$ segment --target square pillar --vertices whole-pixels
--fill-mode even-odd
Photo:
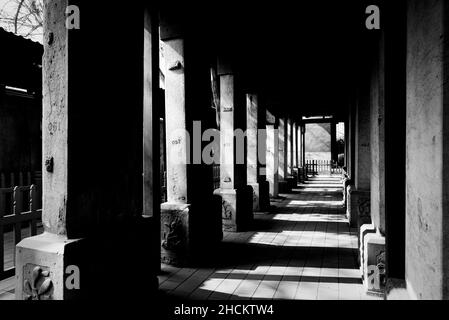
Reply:
[[[148,37],[142,38],[143,12],[135,9],[102,5],[96,2],[83,2],[83,12],[91,13],[83,16],[84,28],[69,30],[65,27],[67,5],[80,5],[79,1],[47,0],[44,9],[43,105],[42,137],[43,141],[43,204],[42,221],[45,233],[25,239],[16,246],[16,299],[39,300],[45,299],[54,300],[86,298],[93,299],[110,292],[132,292],[137,295],[150,294],[156,290],[158,282],[154,268],[153,239],[153,228],[143,216],[143,154],[144,136],[143,127],[144,71],[143,44]],[[145,278],[136,272],[128,272],[126,281],[110,281],[117,277],[117,269],[112,267],[119,261],[126,261],[130,258],[145,271]],[[102,32],[109,17],[123,14],[125,30],[111,33]],[[157,70],[152,69],[154,77],[149,78],[148,69],[145,73],[145,80],[158,81],[159,75]],[[126,34],[127,46],[117,46],[117,37]],[[157,56],[159,47],[146,43],[152,55]],[[110,76],[112,66],[120,78]],[[158,38],[156,28],[153,35]]]
[[[226,58],[220,58],[218,64],[218,72],[220,84],[220,163],[221,167],[220,174],[220,189],[215,190],[215,194],[221,197],[222,209],[223,231],[239,232],[249,228],[253,220],[253,191],[251,187],[247,185],[247,170],[245,153],[246,107],[246,102],[245,95],[241,92],[239,80],[239,75],[234,73],[231,66],[226,63]]]
[[[294,129],[294,123],[292,119],[291,118],[287,118],[287,135],[286,133],[287,141],[287,178],[288,190],[290,190],[296,187],[297,185],[296,179],[294,177]]]
[[[293,176],[295,179],[296,184],[298,181],[299,170],[298,169],[298,127],[296,122],[294,122],[292,127],[293,133],[293,146],[292,150],[293,154]]]
[[[288,172],[287,168],[288,164],[287,150],[288,141],[287,130],[287,119],[284,117],[280,117],[279,120],[278,135],[279,133],[279,164],[278,175],[279,177],[278,182],[278,186],[279,193],[285,193],[289,191],[287,180],[288,178]]]
[[[406,57],[406,169],[405,252],[405,278],[409,295],[414,299],[435,300],[449,300],[449,221],[448,217],[449,195],[449,143],[449,99],[448,69],[449,65],[448,46],[449,27],[447,23],[448,11],[448,1],[439,0],[427,2],[413,0],[406,3],[407,42]],[[390,211],[388,215],[395,214]]]
[[[209,129],[215,114],[210,108],[206,100],[210,84],[210,69],[207,63],[208,59],[207,49],[201,45],[202,41],[193,37],[186,38],[178,29],[166,22],[171,20],[164,13],[161,18],[164,32],[160,35],[163,42],[166,69],[165,76],[165,107],[167,170],[167,202],[161,204],[161,258],[164,263],[175,265],[186,265],[204,257],[203,250],[214,249],[222,237],[221,212],[221,204],[219,199],[214,196],[213,183],[213,166],[207,161],[215,159],[206,159],[203,153],[203,138],[205,134],[205,129]]]
[[[355,174],[351,180],[352,184],[347,193],[347,214],[350,222],[350,226],[360,228],[361,224],[371,223],[370,184],[371,162],[370,133],[370,82],[365,79],[361,83],[362,85],[359,89],[357,105],[355,117]]]
[[[300,154],[302,166],[302,180],[305,181],[307,180],[307,168],[305,154],[305,147],[306,149],[305,143],[305,139],[306,127],[305,123],[302,123],[300,127],[300,131],[301,149],[301,154]]]
[[[266,144],[267,142],[266,165],[266,174],[267,180],[269,184],[269,195],[272,197],[278,197],[279,193],[279,189],[278,183],[279,177],[278,173],[279,165],[279,140],[278,125],[276,117],[269,111],[267,109],[266,114],[266,132],[267,137]]]
[[[268,210],[269,204],[269,187],[265,177],[266,171],[263,177],[260,173],[261,169],[267,169],[262,167],[261,164],[265,164],[266,158],[265,151],[266,153],[266,134],[266,129],[261,126],[262,119],[261,115],[263,110],[259,105],[258,96],[257,94],[246,94],[246,118],[247,122],[246,126],[247,146],[247,183],[252,189],[253,197],[253,211],[264,211]]]
[[[288,178],[292,177],[293,173],[293,161],[294,157],[293,150],[293,142],[294,144],[293,137],[293,122],[291,118],[288,118],[287,121],[287,172],[287,178]]]

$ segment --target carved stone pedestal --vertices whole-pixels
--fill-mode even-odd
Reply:
[[[248,229],[253,220],[253,190],[249,185],[245,188],[233,189],[218,189],[214,191],[214,195],[221,197],[222,209],[222,217],[223,231],[236,232],[240,232]]]
[[[365,224],[361,226],[359,234],[359,250],[358,261],[360,268],[362,279],[364,278],[364,239],[367,234],[374,233],[376,232],[375,226],[372,224]]]
[[[293,189],[297,187],[297,179],[293,176],[289,176],[287,179],[288,188],[289,192]]]
[[[289,193],[290,191],[290,190],[289,186],[288,181],[279,181],[278,184],[279,188],[277,189],[279,189],[279,193]]]
[[[67,240],[67,238],[48,233],[24,239],[16,247],[16,300],[61,300],[81,298],[83,293],[81,285],[79,290],[66,285],[67,277],[77,270],[73,268],[77,268],[80,272],[84,270],[81,251],[82,240]]]
[[[252,195],[253,202],[252,200],[253,205],[252,208],[254,213],[255,212],[268,211],[270,206],[269,191],[269,184],[267,180],[266,181],[248,185],[252,188],[253,197]]]
[[[364,284],[367,293],[375,295],[384,296],[385,292],[386,279],[385,272],[385,238],[379,234],[375,233],[370,233],[365,236],[364,239]]]
[[[371,224],[370,211],[370,190],[355,190],[352,185],[347,188],[347,216],[351,228],[356,228],[360,229],[360,226],[364,224]]]
[[[189,209],[190,205],[186,204],[170,203],[163,203],[161,206],[161,262],[168,264],[181,266],[188,263],[190,257],[189,228],[189,222],[190,214]]]

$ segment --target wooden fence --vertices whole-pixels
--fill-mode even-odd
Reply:
[[[22,240],[23,232],[23,227],[30,228],[30,236],[35,236],[38,232],[38,223],[40,223],[42,214],[41,203],[41,187],[37,185],[19,186],[8,188],[0,188],[0,280],[14,276],[15,271],[14,264],[14,257],[15,245]],[[5,242],[5,235],[12,235],[12,239],[6,238]],[[5,252],[8,256],[8,260],[12,261],[5,261]],[[5,269],[5,262],[11,265]]]
[[[333,161],[329,160],[306,160],[306,166],[307,174],[312,175],[325,174],[323,173],[332,174],[339,174],[343,173],[343,169],[337,165],[337,163]]]

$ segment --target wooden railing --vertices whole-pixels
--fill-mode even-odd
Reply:
[[[41,202],[40,198],[41,194],[40,188],[35,184],[30,186],[20,186],[12,188],[0,188],[0,280],[14,276],[15,270],[14,266],[10,267],[5,270],[5,233],[12,234],[14,240],[12,244],[8,243],[7,250],[12,250],[14,255],[15,245],[22,240],[22,229],[25,225],[30,228],[31,237],[37,235],[38,229],[38,223],[41,219],[42,211],[38,206]]]
[[[306,166],[307,174],[312,175],[317,175],[321,173],[336,174],[343,173],[343,172],[342,168],[338,166],[336,162],[329,160],[306,160]]]
[[[41,184],[42,178],[42,171],[36,171],[34,172],[17,172],[3,173],[5,172],[0,173],[0,188],[8,188],[18,186],[29,186],[33,184],[37,185]]]

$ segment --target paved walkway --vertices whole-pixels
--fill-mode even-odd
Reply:
[[[340,178],[335,176],[320,176],[311,179],[305,184],[300,185],[289,194],[282,194],[279,199],[273,200],[271,214],[256,214],[253,231],[238,233],[225,233],[223,242],[217,252],[220,259],[215,259],[208,265],[198,268],[177,268],[166,265],[162,266],[162,273],[159,277],[162,294],[166,296],[193,299],[308,299],[347,299],[352,300],[380,298],[365,295],[356,261],[357,249],[357,235],[349,229],[342,204],[342,190]],[[0,283],[0,299],[14,299],[14,277]]]
[[[213,267],[193,268],[177,268],[166,265],[162,265],[162,274],[159,278],[162,294],[173,297],[204,300],[227,299],[256,299],[343,300],[380,299],[365,294],[363,288],[359,270],[357,266],[357,235],[349,229],[342,204],[342,188],[340,178],[336,176],[318,176],[299,186],[289,194],[283,194],[272,203],[273,208],[270,214],[257,214],[254,231],[239,233],[226,233],[219,253],[222,258]]]

